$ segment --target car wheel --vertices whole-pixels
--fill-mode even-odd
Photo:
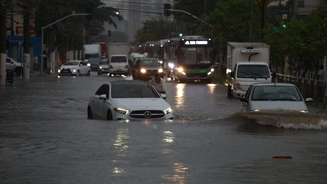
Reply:
[[[88,119],[93,119],[93,114],[91,109],[88,105],[87,115]]]
[[[107,120],[113,120],[113,118],[111,110],[108,110],[107,115]]]
[[[228,86],[227,89],[227,97],[229,98],[233,98],[232,90],[230,86]]]

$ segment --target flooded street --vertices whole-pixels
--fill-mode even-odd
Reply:
[[[240,184],[248,183],[257,184],[274,184],[278,183],[299,184],[322,184],[327,182],[326,147],[326,129],[306,129],[280,128],[269,126],[261,126],[250,120],[237,117],[233,114],[240,112],[241,105],[238,99],[227,99],[225,90],[223,86],[212,84],[185,84],[167,83],[168,100],[174,111],[175,118],[172,122],[150,121],[139,121],[123,122],[96,120],[87,120],[87,105],[89,99],[100,85],[109,80],[105,77],[70,77],[56,78],[52,76],[42,77],[38,77],[29,82],[24,83],[19,81],[12,87],[0,90],[0,183],[11,184],[31,183],[36,184],[57,184],[128,183],[154,184],[159,183],[171,184],[200,183],[209,184],[213,183]],[[291,156],[289,158],[272,158],[276,156]]]

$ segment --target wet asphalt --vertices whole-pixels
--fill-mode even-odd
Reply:
[[[281,128],[259,125],[252,121],[238,117],[236,113],[240,112],[241,106],[239,101],[235,99],[231,100],[226,98],[224,86],[214,84],[185,84],[167,83],[168,101],[174,110],[175,120],[171,122],[157,121],[132,121],[128,123],[124,122],[97,120],[87,120],[86,108],[89,98],[101,84],[110,80],[118,80],[100,76],[82,77],[69,77],[57,78],[53,76],[33,77],[30,82],[17,81],[13,86],[0,90],[0,184],[67,184],[130,183],[153,184],[158,183],[171,184],[200,183],[212,184],[216,183],[235,184],[239,183],[266,184],[286,183],[291,184],[326,183],[327,173],[326,157],[327,153],[326,129],[316,130],[304,128],[303,129]],[[273,159],[274,156],[289,156],[289,159],[283,158]]]

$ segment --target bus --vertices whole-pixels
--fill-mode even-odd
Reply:
[[[211,82],[215,70],[213,66],[214,62],[213,47],[211,38],[203,36],[183,36],[181,37],[173,38],[165,40],[164,44],[162,39],[159,47],[162,47],[162,55],[163,59],[169,68],[171,68],[173,77],[176,81],[181,82],[191,82],[198,81]]]

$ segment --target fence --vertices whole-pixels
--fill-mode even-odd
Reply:
[[[304,97],[310,97],[314,98],[317,102],[322,102],[326,105],[327,99],[327,81],[325,80],[316,79],[316,78],[311,76],[307,77],[301,77],[289,75],[282,74],[277,72],[276,76],[276,80],[279,82],[285,82],[292,83],[298,86],[298,87],[301,91]]]

